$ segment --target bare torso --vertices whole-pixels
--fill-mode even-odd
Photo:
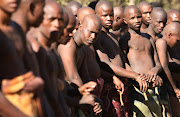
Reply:
[[[145,73],[154,67],[153,54],[153,48],[151,43],[150,40],[140,35],[136,35],[138,34],[134,35],[131,35],[131,39],[128,41],[129,51],[127,54],[128,59],[132,69],[136,72]]]

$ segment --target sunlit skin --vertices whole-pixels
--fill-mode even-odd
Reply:
[[[151,20],[151,19],[150,15],[152,10],[152,6],[147,2],[143,2],[139,3],[138,7],[140,10],[142,14],[142,21],[141,30],[143,30],[147,28],[148,27]]]
[[[154,41],[161,37],[161,34],[160,34],[165,26],[166,25],[167,15],[164,9],[160,7],[157,7],[153,8],[153,9],[151,13],[151,21],[148,28],[143,31],[144,33],[148,33],[153,39]]]
[[[179,22],[180,24],[180,11],[175,9],[171,9],[167,11],[167,24],[171,22]]]
[[[156,46],[157,52],[158,53],[160,62],[165,73],[173,89],[169,89],[173,91],[174,91],[176,95],[169,93],[169,99],[171,107],[173,114],[173,116],[177,116],[180,115],[179,110],[180,104],[178,103],[178,99],[180,99],[180,87],[178,86],[179,82],[179,73],[175,74],[173,70],[176,69],[177,69],[178,72],[178,67],[174,66],[171,65],[174,64],[175,64],[179,66],[178,62],[180,59],[178,58],[178,54],[180,49],[178,46],[179,46],[180,42],[180,23],[176,22],[171,22],[167,24],[162,33],[163,35],[163,37],[162,38],[157,40],[156,42]],[[177,56],[173,56],[176,55],[177,55]]]
[[[73,13],[76,18],[77,16],[77,14],[78,10],[83,6],[78,2],[76,1],[72,1],[68,3],[66,7],[68,9]]]

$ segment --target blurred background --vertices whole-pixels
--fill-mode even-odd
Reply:
[[[114,6],[119,6],[124,7],[128,5],[137,5],[142,1],[146,1],[152,4],[153,8],[154,6],[158,6],[162,7],[167,11],[169,9],[176,9],[180,10],[180,0],[106,0],[108,1]],[[73,0],[79,2],[80,3],[84,6],[88,6],[91,2],[96,1],[98,2],[100,0]],[[71,0],[57,0],[62,6],[66,6],[70,1],[73,1]]]

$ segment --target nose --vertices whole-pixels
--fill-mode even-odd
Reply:
[[[111,16],[108,15],[107,18],[107,20],[111,20]]]
[[[147,17],[151,18],[150,17],[150,13],[147,13]]]
[[[92,39],[96,38],[95,37],[95,33],[92,33],[91,36]]]
[[[54,27],[60,28],[58,27],[60,27],[60,23],[58,19],[55,19],[52,23]]]
[[[70,34],[69,32],[69,37],[72,37],[73,35],[72,31]]]
[[[161,29],[162,28],[164,28],[164,23],[162,21],[160,24]]]

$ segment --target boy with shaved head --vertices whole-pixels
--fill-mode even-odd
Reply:
[[[142,20],[141,31],[145,30],[144,29],[148,28],[151,18],[150,16],[152,9],[152,7],[148,2],[144,1],[142,2],[140,2],[138,6],[138,7],[140,10],[142,14]]]
[[[120,37],[125,34],[128,30],[128,28],[126,24],[125,24],[123,19],[124,17],[124,9],[122,7],[118,6],[119,7],[114,7],[114,18],[113,22],[112,27],[113,32],[111,32],[117,36],[117,40],[119,41]]]
[[[180,99],[180,90],[177,88],[175,83],[173,82],[178,80],[174,79],[173,81],[173,78],[169,68],[168,67],[169,61],[173,61],[169,52],[170,48],[173,48],[179,44],[180,40],[180,33],[179,35],[180,29],[180,23],[176,22],[171,22],[164,28],[163,33],[163,37],[162,39],[158,39],[156,42],[157,54],[158,52],[160,62],[165,73],[173,89],[173,91],[172,92],[170,88],[169,90],[170,92],[169,94],[170,98],[170,102],[172,110],[172,116],[179,116],[180,114],[178,111],[180,106],[179,102],[178,104],[178,99]],[[175,95],[174,94],[175,91]],[[174,96],[176,95],[176,97]]]
[[[108,82],[104,84],[104,87],[102,93],[101,99],[105,102],[104,105],[103,117],[116,116],[123,116],[123,112],[121,111],[119,99],[119,94],[114,86],[113,82],[118,83],[116,84],[121,84],[121,80],[117,77],[115,76],[123,77],[134,79],[139,83],[141,87],[143,92],[146,91],[147,86],[146,82],[139,79],[145,76],[143,74],[139,74],[135,72],[131,72],[131,71],[125,69],[126,65],[128,67],[123,51],[119,48],[119,45],[117,40],[112,33],[108,32],[111,27],[113,22],[113,8],[111,4],[109,2],[105,1],[101,1],[99,2],[98,2],[95,9],[96,13],[100,18],[102,23],[102,27],[100,35],[98,39],[94,45],[94,47],[97,53],[99,58],[98,60],[100,67],[106,71],[107,72],[111,73],[116,77],[106,76],[109,80]],[[128,115],[127,97],[126,90],[124,96],[126,100],[125,103],[126,110],[125,111],[127,117]],[[127,79],[123,78],[122,79],[126,81],[126,80]],[[114,109],[117,111],[112,111]]]
[[[58,47],[58,53],[60,54],[64,67],[66,75],[66,81],[74,87],[79,87],[90,80],[91,79],[87,79],[90,78],[87,68],[86,62],[85,55],[86,54],[83,46],[89,46],[93,44],[97,37],[101,28],[101,23],[99,19],[96,15],[90,14],[92,15],[88,15],[83,19],[81,24],[76,32],[70,40],[69,39],[67,43],[61,43]],[[102,108],[97,108],[99,109],[93,110],[98,114],[99,112],[100,114],[102,110],[99,110]],[[96,106],[97,102],[95,105],[91,105],[94,106]]]
[[[162,35],[160,34],[165,26],[166,25],[167,15],[164,9],[160,7],[154,7],[151,13],[151,20],[148,28],[143,31],[143,33],[147,33],[151,36],[154,41],[154,43],[157,39],[162,37]]]
[[[27,35],[29,41],[30,41],[34,51],[36,54],[39,64],[40,68],[40,72],[45,82],[45,93],[49,102],[50,105],[53,111],[52,116],[60,116],[65,117],[63,116],[68,116],[68,111],[65,111],[65,107],[64,100],[61,95],[62,95],[58,87],[58,79],[56,79],[60,76],[58,75],[59,71],[59,66],[57,57],[54,50],[51,47],[52,42],[56,41],[58,36],[60,32],[61,34],[63,30],[63,8],[55,1],[46,1],[46,4],[44,8],[44,18],[42,22],[39,27],[30,30]]]
[[[66,8],[70,10],[73,14],[76,18],[77,17],[77,13],[78,11],[82,6],[79,2],[75,1],[73,1],[69,2],[66,6]]]
[[[171,22],[179,22],[180,24],[180,11],[176,9],[171,9],[167,11],[167,24]]]
[[[161,109],[159,101],[155,92],[155,90],[154,86],[161,86],[162,82],[162,79],[157,75],[160,70],[161,67],[159,61],[158,62],[158,57],[156,52],[154,43],[152,39],[147,37],[147,35],[141,33],[140,30],[142,18],[142,15],[140,11],[136,6],[132,5],[126,7],[124,12],[125,16],[125,20],[124,18],[125,23],[129,26],[129,32],[122,36],[119,42],[120,43],[120,47],[124,50],[126,54],[132,71],[146,74],[147,78],[146,81],[153,84],[153,88],[152,86],[148,87],[147,92],[147,96],[148,100],[147,100],[142,96],[144,95],[139,89],[135,82],[131,82],[133,86],[129,88],[129,93],[131,98],[130,109],[130,116],[153,116],[157,117],[161,116]]]

